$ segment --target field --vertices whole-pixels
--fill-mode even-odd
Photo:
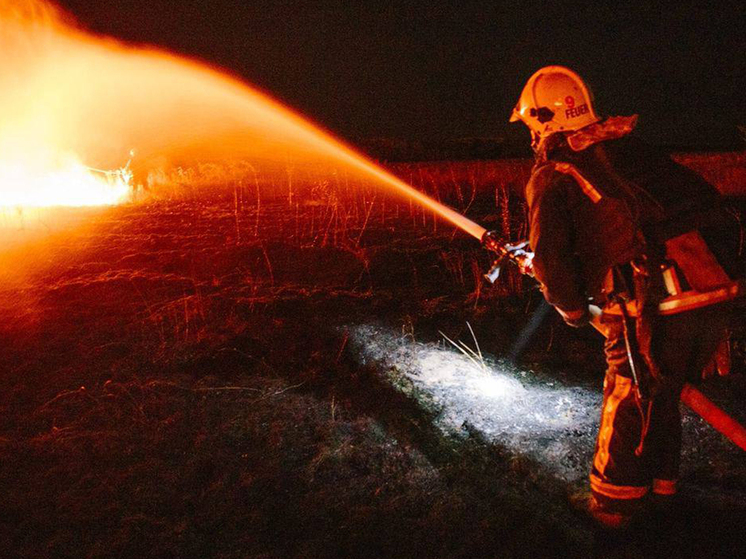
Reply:
[[[286,175],[226,180],[224,170],[204,168],[154,180],[140,202],[97,212],[67,212],[58,231],[44,234],[28,224],[0,258],[1,366],[5,388],[0,395],[0,555],[4,557],[312,558],[333,557],[734,557],[744,549],[743,520],[746,516],[746,464],[743,453],[686,412],[682,507],[665,529],[642,524],[623,543],[598,532],[569,503],[583,489],[597,422],[603,364],[600,338],[591,330],[572,331],[550,313],[518,356],[515,343],[542,300],[530,281],[509,270],[493,288],[481,279],[490,259],[474,240],[412,204],[336,172],[287,171]],[[522,202],[517,194],[531,167],[524,161],[401,163],[392,168],[399,176],[484,225],[517,240],[526,234]],[[729,195],[742,195],[746,172],[744,154],[681,156]],[[745,421],[743,374],[711,382],[706,393]],[[745,334],[736,328],[736,369],[743,373]]]

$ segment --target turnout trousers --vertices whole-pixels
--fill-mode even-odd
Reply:
[[[696,310],[668,316],[659,316],[652,334],[651,353],[660,370],[662,381],[660,391],[648,400],[640,401],[636,394],[627,352],[621,318],[605,315],[604,323],[607,328],[605,351],[607,364],[601,420],[590,477],[591,491],[598,502],[621,512],[632,511],[649,491],[662,495],[675,495],[679,468],[681,444],[681,420],[679,406],[679,398],[684,382],[700,380],[703,369],[712,357],[726,330],[730,313],[728,305],[714,305]],[[644,363],[641,355],[635,355],[635,362],[639,369]],[[634,325],[629,334],[634,336]]]

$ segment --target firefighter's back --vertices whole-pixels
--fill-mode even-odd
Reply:
[[[738,212],[725,201],[716,188],[695,172],[673,160],[665,151],[642,142],[632,134],[621,138],[596,143],[581,151],[573,151],[568,147],[559,151],[557,157],[574,165],[598,189],[602,196],[624,201],[633,227],[639,230],[647,250],[659,250],[664,254],[666,242],[691,231],[698,231],[719,264],[731,279],[744,277],[743,232]]]

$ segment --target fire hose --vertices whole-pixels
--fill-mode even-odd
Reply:
[[[680,395],[681,401],[718,431],[742,449],[746,451],[746,429],[739,423],[716,405],[699,390],[690,384],[685,382]],[[512,244],[505,242],[495,231],[486,231],[481,240],[484,247],[497,254],[497,258],[484,277],[493,284],[498,279],[502,267],[505,262],[510,262],[516,265],[523,274],[531,275],[533,254],[527,242]],[[590,323],[600,334],[605,335],[605,328],[601,321],[602,310],[598,307],[591,305],[590,310],[592,317]],[[629,360],[634,376],[633,382],[640,388],[640,380],[637,375],[633,349],[630,345],[631,337],[625,333]],[[625,316],[625,329],[628,323]]]

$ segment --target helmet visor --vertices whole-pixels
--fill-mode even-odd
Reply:
[[[510,117],[509,122],[511,123],[516,122],[520,120],[522,120],[518,106],[516,106],[513,110]]]

